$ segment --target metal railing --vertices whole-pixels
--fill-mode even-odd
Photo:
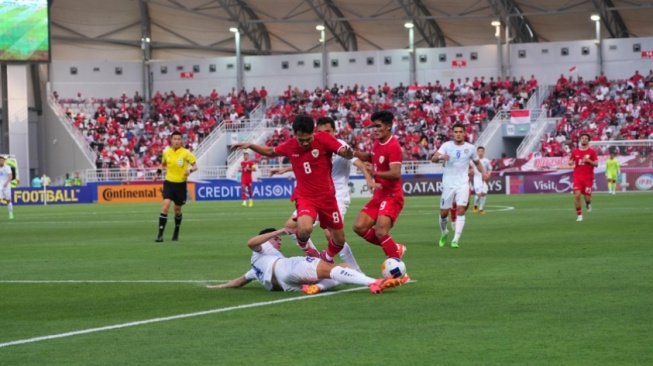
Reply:
[[[116,168],[112,169],[105,168],[101,169],[87,169],[81,172],[81,178],[84,183],[90,183],[115,181],[130,182],[144,182],[153,180],[156,172],[156,168]],[[443,169],[442,164],[438,164],[427,161],[404,161],[402,165],[402,174],[435,174],[442,173]],[[227,174],[228,166],[209,166],[200,168],[190,176],[189,181],[196,182],[211,179],[225,179],[229,178]],[[269,178],[271,169],[280,168],[286,166],[281,164],[258,164],[258,170],[261,178]],[[351,171],[351,175],[363,175],[356,166],[352,166]],[[282,176],[292,176],[292,172],[283,174]],[[55,181],[51,185],[56,187]],[[160,176],[161,180],[165,175]],[[59,183],[63,184],[63,180]]]
[[[487,125],[487,126],[475,142],[475,146],[486,146],[490,140],[502,126],[502,121],[509,120],[510,118],[510,111],[499,111],[494,117]]]
[[[97,157],[96,153],[90,146],[88,141],[81,131],[72,124],[72,120],[66,115],[62,106],[54,100],[54,99],[48,92],[47,102],[52,109],[60,122],[73,138],[81,150],[88,159],[91,164],[94,164]]]
[[[533,151],[539,140],[546,130],[550,124],[554,124],[560,119],[554,118],[547,118],[546,112],[542,111],[535,122],[531,124],[531,129],[527,136],[524,139],[517,149],[517,158],[527,158],[529,153]]]
[[[209,150],[213,144],[223,136],[226,132],[250,132],[256,129],[262,122],[267,121],[260,119],[254,119],[252,120],[246,120],[235,123],[223,121],[218,124],[211,132],[198,146],[194,151],[195,157],[200,157]]]

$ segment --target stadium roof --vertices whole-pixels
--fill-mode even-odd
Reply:
[[[320,52],[319,32],[314,28],[320,23],[326,27],[327,47],[329,51],[358,51],[408,48],[408,37],[404,24],[411,20],[415,26],[415,44],[417,48],[492,44],[496,42],[491,20],[501,20],[502,28],[509,24],[514,43],[563,41],[595,38],[595,27],[589,15],[600,14],[603,38],[653,37],[653,3],[649,0],[466,0],[447,1],[425,0],[96,0],[51,0],[53,60],[81,59],[141,60],[141,42],[145,37],[151,40],[152,58],[159,59],[225,56],[235,54],[234,34],[229,31],[232,26],[240,29],[243,54],[278,54]]]

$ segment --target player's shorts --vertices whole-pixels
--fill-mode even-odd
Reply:
[[[295,215],[296,217],[308,215],[313,219],[313,223],[319,220],[320,227],[324,229],[327,228],[339,230],[344,228],[342,215],[339,208],[335,197],[329,197],[325,198],[319,198],[315,201],[303,198],[295,198],[296,211]]]
[[[163,198],[172,200],[176,206],[181,206],[185,204],[187,197],[187,186],[186,182],[178,183],[174,182],[164,181],[163,188]]]
[[[573,180],[573,192],[580,191],[583,195],[590,196],[592,195],[593,180],[592,178],[578,177],[575,176]]]
[[[344,223],[344,218],[350,204],[350,200],[344,200],[338,199],[337,202],[338,207],[343,220],[343,225]],[[295,210],[291,216],[295,221],[297,217],[297,210]],[[319,225],[320,222],[318,217],[316,221],[314,222],[314,226]]]
[[[274,268],[274,274],[277,281],[284,291],[301,291],[303,284],[315,283],[319,281],[317,274],[317,267],[320,261],[320,258],[306,257],[292,257],[288,258],[282,258],[277,261]]]
[[[394,225],[404,206],[404,196],[386,195],[374,195],[372,199],[360,210],[376,221],[379,216],[387,216],[391,219],[392,225]]]
[[[616,181],[618,177],[618,175],[615,171],[615,173],[610,173],[606,172],[606,179],[608,180],[612,180]]]
[[[243,177],[241,179],[241,186],[251,186],[253,182],[251,177],[247,178]]]
[[[488,184],[481,179],[483,178],[474,178],[474,185],[473,183],[474,192],[476,195],[483,194],[487,194],[488,192]]]
[[[440,206],[441,209],[452,209],[452,204],[455,200],[457,206],[468,206],[470,192],[468,183],[457,187],[448,187],[444,188],[441,195]]]

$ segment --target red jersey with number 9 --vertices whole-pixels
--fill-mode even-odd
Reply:
[[[389,140],[382,144],[378,139],[375,142],[372,149],[372,161],[375,173],[390,171],[390,164],[401,164],[403,159],[403,155],[401,146],[395,136],[391,136]],[[374,180],[382,185],[382,189],[377,190],[373,193],[385,196],[391,195],[404,197],[401,178],[397,180],[388,180],[378,177]]]
[[[274,149],[275,153],[289,158],[295,176],[297,180],[297,184],[292,196],[291,200],[295,200],[298,197],[314,200],[324,197],[335,198],[335,188],[331,177],[332,157],[344,145],[328,133],[324,132],[316,132],[313,136],[313,140],[310,148],[304,149],[299,143],[296,138],[292,138]]]
[[[574,173],[574,178],[593,179],[594,177],[594,166],[583,161],[586,156],[593,161],[597,161],[598,159],[596,152],[590,148],[583,150],[579,148],[572,150],[570,160],[575,164]]]

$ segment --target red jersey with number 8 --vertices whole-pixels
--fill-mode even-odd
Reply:
[[[331,177],[332,157],[344,145],[328,133],[324,132],[316,132],[313,136],[313,140],[310,148],[304,149],[299,143],[295,137],[278,146],[273,150],[279,155],[288,157],[290,161],[297,183],[291,200],[295,200],[298,197],[314,200],[324,197],[335,198],[335,188]]]

